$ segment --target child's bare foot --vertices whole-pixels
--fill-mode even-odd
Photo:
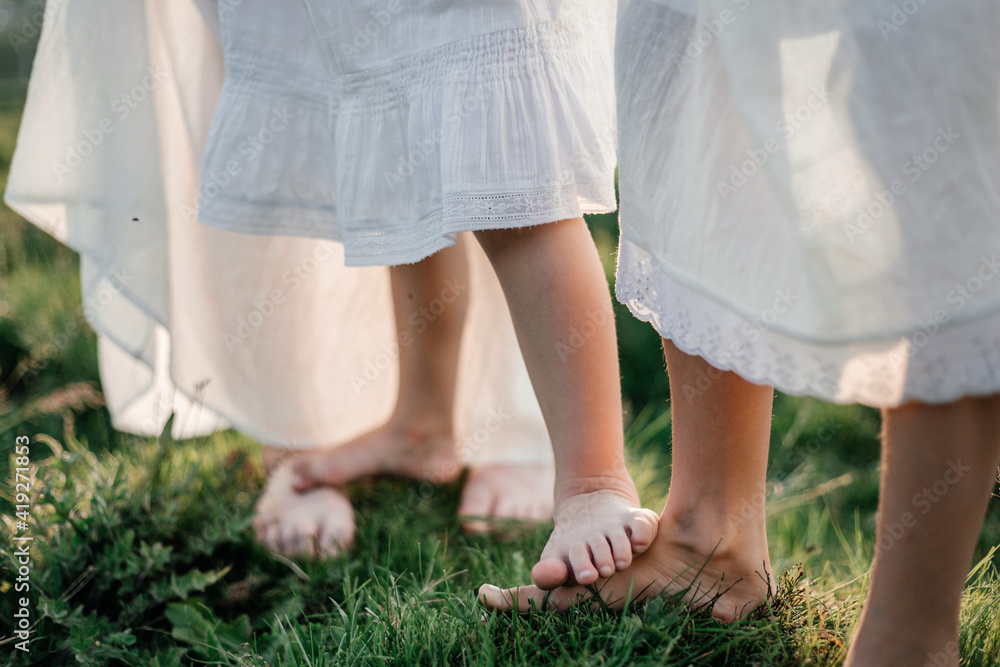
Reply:
[[[392,475],[444,484],[456,479],[461,472],[462,465],[455,450],[455,438],[450,424],[421,424],[417,422],[393,419],[383,426],[341,446],[305,453],[297,458],[292,465],[294,489],[304,491],[320,485],[341,485],[363,477],[378,475]]]
[[[918,644],[914,644],[912,636],[908,637],[905,632],[901,632],[890,623],[883,623],[882,635],[875,635],[863,627],[859,629],[851,644],[843,667],[894,667],[898,665],[907,665],[943,667],[958,667],[960,663],[959,639],[956,635],[949,638],[922,637]]]
[[[532,570],[532,579],[539,588],[548,589],[571,583],[587,585],[631,565],[633,554],[642,553],[652,544],[658,529],[658,517],[654,511],[641,508],[634,485],[629,477],[628,481],[615,480],[588,491],[581,486],[576,493],[562,493],[555,504],[555,527],[538,562]]]
[[[494,530],[499,526],[485,518],[528,520],[541,522],[551,520],[553,511],[553,492],[555,477],[554,464],[544,465],[494,465],[472,468],[466,480],[458,513],[463,529],[471,533],[485,533]],[[462,517],[477,517],[466,520]]]
[[[353,544],[355,530],[354,511],[348,498],[338,490],[326,487],[313,489],[302,494],[292,489],[292,475],[290,462],[276,466],[268,479],[266,489],[258,501],[253,525],[258,541],[270,550],[288,556],[336,556]]]
[[[630,567],[609,577],[600,579],[592,586],[564,586],[548,591],[533,585],[504,590],[490,585],[481,586],[479,593],[480,600],[491,609],[525,612],[533,609],[562,611],[589,600],[592,607],[598,607],[601,603],[595,599],[595,589],[605,605],[613,609],[661,596],[667,597],[684,591],[684,600],[693,605],[703,606],[714,600],[712,615],[726,623],[750,611],[766,598],[769,586],[774,587],[767,554],[738,550],[722,553],[711,546],[696,549],[677,539],[666,526],[660,528],[658,536],[644,553],[636,556]]]

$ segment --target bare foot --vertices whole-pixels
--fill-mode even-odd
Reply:
[[[904,637],[898,637],[895,628],[891,628],[885,635],[873,638],[862,637],[860,628],[851,644],[843,667],[894,667],[898,665],[914,665],[920,667],[958,667],[961,663],[959,648],[959,641],[957,637],[947,641],[924,640],[921,646],[915,646]]]
[[[349,499],[341,492],[333,488],[323,487],[300,493],[292,488],[291,461],[275,467],[268,479],[266,489],[258,501],[253,524],[258,541],[270,550],[288,556],[337,556],[352,545],[355,533],[354,511]]]
[[[912,628],[902,628],[893,619],[899,616],[888,613],[883,609],[878,609],[877,602],[870,599],[866,600],[860,623],[850,644],[844,667],[876,667],[902,665],[912,665],[934,667],[957,667],[961,664],[960,645],[957,626],[952,632],[935,632],[928,628],[915,637]]]
[[[563,611],[581,603],[588,603],[593,609],[605,604],[612,609],[621,609],[626,605],[661,597],[667,597],[683,592],[685,601],[696,606],[704,606],[714,601],[712,615],[725,623],[741,617],[766,599],[769,584],[774,591],[774,583],[766,553],[753,556],[748,553],[722,554],[715,552],[709,560],[710,548],[703,553],[695,551],[673,540],[667,528],[661,528],[658,536],[643,554],[637,555],[629,568],[597,581],[593,586],[566,586],[547,591],[533,585],[503,590],[495,586],[485,585],[480,588],[479,598],[490,609],[526,612],[532,609]],[[599,593],[600,601],[594,596]]]
[[[555,502],[555,527],[538,562],[532,570],[532,579],[537,586],[547,590],[573,583],[588,585],[619,570],[627,568],[632,562],[632,554],[642,553],[652,544],[658,529],[658,516],[652,510],[642,509],[630,477],[627,482],[620,480],[591,491],[565,494]]]
[[[378,475],[393,475],[444,484],[456,479],[463,468],[455,450],[455,439],[450,426],[425,426],[412,423],[400,426],[401,420],[391,420],[387,424],[342,446],[305,453],[291,464],[294,475],[293,485],[296,490],[303,491],[322,485],[341,485],[363,477]]]
[[[551,520],[553,512],[553,493],[555,478],[555,465],[493,465],[471,469],[465,483],[458,512],[464,530],[471,533],[485,533],[501,527],[496,523],[487,518],[535,521],[539,522]]]

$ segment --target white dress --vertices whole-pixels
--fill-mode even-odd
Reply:
[[[309,16],[287,3],[242,0],[236,8],[221,12],[226,52],[226,81],[206,155],[199,220],[210,225],[240,232],[301,235],[342,241],[348,266],[413,263],[453,243],[457,232],[526,226],[614,210],[615,118],[612,63],[614,16],[612,0],[461,0],[415,3],[402,0],[306,0]]]
[[[631,0],[620,7],[616,69],[620,131],[621,246],[617,289],[619,299],[682,349],[755,382],[832,401],[894,407],[906,401],[949,402],[962,396],[1000,393],[1000,5],[982,0],[961,3],[873,0],[670,0]]]
[[[346,268],[341,244],[317,239],[237,234],[196,223],[202,154],[219,155],[219,144],[207,141],[225,76],[218,13],[303,24],[306,10],[298,3],[284,3],[281,17],[249,12],[251,3],[150,0],[71,0],[49,3],[6,193],[10,207],[81,254],[84,313],[98,335],[101,381],[116,429],[155,435],[175,410],[174,437],[188,437],[230,425],[265,443],[293,447],[339,444],[384,422],[395,403],[398,359],[387,268]],[[503,296],[484,255],[475,247],[467,288],[471,301],[459,370],[457,417],[461,454],[472,466],[495,463],[532,464],[552,462],[551,446],[519,352]],[[327,118],[325,106],[312,116],[301,114],[286,132],[278,132],[250,162],[274,179],[247,190],[240,215],[281,225],[288,201],[313,207],[324,224],[335,225],[329,174],[319,159]],[[261,132],[256,120],[273,112],[267,94],[310,100],[322,86],[296,75],[303,70],[322,73],[318,62],[288,62],[282,89],[246,98],[243,109],[225,111],[232,132],[246,139]],[[307,31],[295,36],[304,53],[311,50]],[[239,87],[226,79],[223,100]],[[232,61],[225,63],[227,77],[239,68]],[[200,184],[222,180],[210,171]],[[225,57],[242,54],[229,42]]]

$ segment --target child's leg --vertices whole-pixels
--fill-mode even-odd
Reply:
[[[269,472],[267,488],[256,508],[255,527],[259,540],[273,550],[290,555],[323,553],[332,556],[353,541],[354,523],[350,503],[341,492],[331,487],[365,475],[396,474],[438,482],[449,481],[459,474],[461,464],[454,450],[453,412],[457,367],[469,295],[466,235],[460,235],[456,246],[443,250],[417,264],[390,269],[395,313],[399,335],[400,386],[396,409],[387,424],[342,446],[313,452],[278,467],[279,459],[288,457],[288,450],[264,447],[265,466]],[[552,517],[552,465],[491,465],[472,469],[466,482],[459,511],[460,516],[542,520]],[[488,521],[465,521],[466,529],[479,532],[493,529]],[[432,306],[437,299],[447,304],[442,313]],[[298,493],[292,485],[293,468],[297,478]]]
[[[869,593],[861,619],[846,665],[958,665],[958,625],[961,593],[981,528],[1000,457],[1000,394],[983,398],[966,398],[947,405],[909,404],[885,411],[881,490],[876,548]]]
[[[391,280],[399,343],[400,387],[395,410],[388,423],[342,446],[300,454],[278,466],[271,463],[288,451],[265,447],[265,467],[271,468],[266,489],[257,505],[254,526],[258,540],[270,549],[289,555],[335,555],[352,543],[354,535],[354,513],[349,501],[339,490],[330,487],[367,475],[394,474],[441,483],[455,478],[461,471],[455,448],[453,408],[459,350],[469,295],[466,250],[461,242],[417,264],[391,268]],[[451,303],[432,319],[419,313],[436,299]],[[463,289],[454,289],[442,298],[446,280]]]
[[[293,465],[296,489],[302,491],[321,484],[339,485],[367,475],[389,474],[441,483],[449,482],[461,473],[461,464],[455,451],[454,406],[460,348],[469,298],[468,260],[465,245],[455,244],[418,263],[390,267],[396,326],[399,336],[399,389],[395,410],[385,425],[353,441],[334,448],[303,454]],[[428,309],[435,300],[445,304],[439,315],[427,316]]]
[[[538,584],[552,587],[570,580],[588,584],[629,564],[632,553],[646,549],[655,534],[655,513],[638,509],[640,500],[624,464],[622,416],[616,338],[608,288],[593,241],[583,220],[579,218],[523,229],[493,230],[475,234],[492,264],[506,296],[524,359],[551,438],[556,464],[555,529],[532,576]]]
[[[620,607],[631,590],[632,600],[673,594],[690,586],[686,599],[695,604],[703,603],[724,591],[712,610],[717,619],[733,620],[765,598],[769,584],[773,587],[766,541],[764,499],[773,388],[751,384],[733,373],[719,371],[699,357],[687,355],[665,339],[673,417],[673,461],[670,490],[654,544],[636,559],[631,567],[596,585],[607,604]],[[590,597],[591,591],[578,587],[563,587],[548,593],[532,586],[508,592],[484,585],[479,594],[490,607],[507,608],[515,605],[522,610],[545,603],[551,608],[562,610],[576,603],[581,596]]]

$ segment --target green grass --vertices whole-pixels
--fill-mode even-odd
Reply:
[[[835,665],[841,662],[863,599],[872,549],[877,492],[879,418],[875,411],[779,395],[776,399],[769,474],[768,532],[781,590],[749,619],[726,627],[670,599],[620,613],[578,610],[565,614],[485,615],[474,598],[479,583],[523,584],[549,532],[545,526],[503,539],[462,534],[454,518],[461,482],[440,488],[389,479],[350,486],[358,517],[357,544],[346,556],[325,562],[293,561],[271,555],[253,543],[248,527],[263,480],[258,463],[260,444],[231,431],[180,443],[116,433],[100,401],[95,337],[83,323],[76,255],[0,207],[0,440],[4,537],[0,542],[0,654],[7,664],[86,665],[582,664],[589,665]],[[630,465],[646,505],[658,507],[666,496],[670,462],[669,395],[656,333],[618,307]],[[1000,507],[995,499],[985,524],[963,606],[962,649],[965,665],[1000,665],[1000,560],[990,547],[1000,542]],[[10,536],[13,511],[12,448],[18,435],[30,436],[36,476],[31,532],[34,536],[31,599],[33,640],[29,656],[13,650],[16,568]],[[24,89],[0,87],[0,180],[6,180]],[[590,220],[611,274],[615,239],[613,217]]]

